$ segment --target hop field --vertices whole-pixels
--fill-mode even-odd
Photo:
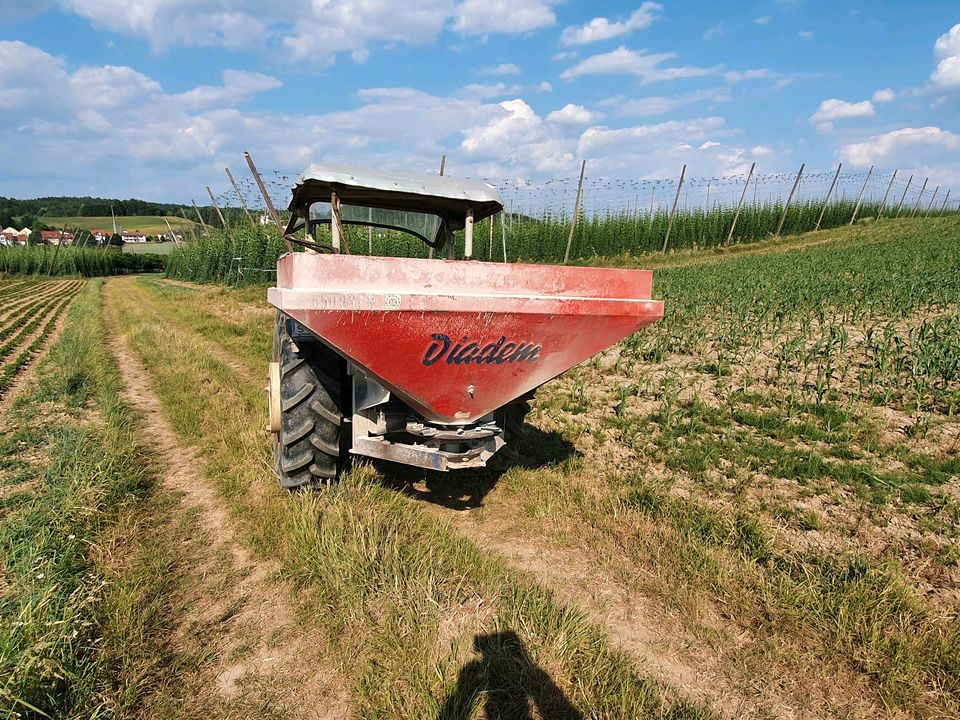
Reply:
[[[144,272],[154,272],[164,270],[165,262],[162,256],[149,254],[125,253],[98,248],[33,246],[0,248],[0,274],[12,276],[73,276],[92,277]]]
[[[276,260],[286,249],[273,227],[241,225],[226,232],[213,229],[171,252],[167,267],[167,277],[202,282],[224,282],[239,286],[271,282]],[[585,264],[629,262],[629,258],[657,253],[662,249],[669,222],[669,211],[660,208],[652,213],[622,211],[580,216],[571,241],[571,260]],[[501,214],[475,224],[475,254],[478,259],[515,262],[562,263],[571,229],[571,217],[546,213],[538,217],[519,214]],[[734,222],[735,208],[717,205],[710,209],[680,210],[670,231],[669,252],[724,248],[727,235]],[[412,236],[400,232],[347,225],[345,229],[346,247],[354,254],[427,258],[427,246]],[[738,218],[732,245],[750,244],[770,238],[776,232],[784,207],[778,202],[744,206]],[[814,230],[823,207],[820,201],[802,200],[790,205],[781,233],[787,237]],[[839,199],[827,205],[820,228],[841,228],[849,223],[856,204]],[[866,225],[880,212],[879,203],[862,203],[859,216]],[[462,233],[457,233],[457,244],[462,249]],[[329,235],[316,240],[329,243]]]

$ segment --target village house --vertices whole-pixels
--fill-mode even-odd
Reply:
[[[99,229],[90,230],[91,239],[95,241],[98,245],[109,241],[109,240],[112,235],[111,231],[107,230]]]
[[[0,245],[4,246],[21,245],[27,245],[31,231],[29,228],[24,228],[18,231],[12,227],[8,227],[0,232]]]
[[[147,243],[147,238],[145,234],[139,231],[125,231],[120,234],[124,243]]]
[[[61,244],[68,245],[72,244],[74,237],[73,233],[57,231],[41,231],[41,237],[44,244],[57,245]]]

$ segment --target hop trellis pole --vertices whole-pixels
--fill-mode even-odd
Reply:
[[[577,192],[574,210],[564,256],[564,264],[568,264],[570,255],[572,243],[577,222],[580,214],[582,203],[583,183],[585,171],[586,160],[582,160]]]
[[[731,241],[741,210],[746,193],[753,175],[756,163],[752,163],[752,164],[742,191],[733,220],[725,242],[728,245]]]
[[[831,196],[838,180],[842,167],[842,163],[839,163],[832,182],[823,203],[814,231],[819,231]]]
[[[855,207],[849,224],[852,225],[855,221],[860,208],[862,199],[865,191],[873,172],[874,166],[871,165],[866,178],[857,197]]]
[[[788,213],[792,200],[801,180],[806,163],[802,163],[799,170],[786,203],[775,233],[775,237],[780,235]]]
[[[881,203],[876,219],[879,220],[883,213],[890,190],[892,187],[897,175],[898,171],[899,170],[895,169],[892,175],[888,184]]]
[[[662,252],[664,255],[667,251],[669,239],[677,209],[680,194],[684,181],[686,169],[686,163],[682,167],[681,174],[677,186],[677,188],[670,215],[666,231],[662,248]]]

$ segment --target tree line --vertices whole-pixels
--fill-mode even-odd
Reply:
[[[107,216],[111,215],[111,209],[116,216],[171,216],[180,213],[181,209],[192,212],[192,207],[175,204],[154,202],[137,199],[110,199],[85,197],[61,196],[30,199],[21,199],[0,197],[0,223],[4,227],[14,224],[14,219],[18,219],[21,225],[28,225],[23,218],[78,216],[86,217]]]

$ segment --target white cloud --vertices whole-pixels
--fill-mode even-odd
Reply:
[[[588,110],[582,106],[570,103],[559,110],[553,111],[546,116],[546,121],[555,123],[566,124],[582,125],[594,123],[604,116],[599,113],[595,113]]]
[[[760,157],[767,156],[773,154],[773,149],[763,145],[758,145],[751,148],[751,154],[756,157]]]
[[[282,86],[282,82],[278,79],[268,75],[259,73],[233,70],[227,70],[223,71],[223,86],[199,86],[192,90],[174,96],[175,99],[191,107],[201,107],[219,104],[233,104],[241,102],[256,93],[275,89]]]
[[[554,173],[569,172],[575,162],[571,140],[555,133],[524,101],[518,99],[500,103],[500,111],[487,121],[464,131],[464,138],[460,147],[467,157],[476,163],[485,161],[499,165],[524,166],[539,172]]]
[[[521,75],[521,70],[517,65],[512,63],[504,63],[499,65],[480,68],[478,72],[482,75],[494,76],[511,75]]]
[[[551,26],[557,20],[547,0],[464,0],[455,9],[454,30],[469,35],[482,35],[494,33],[518,34]],[[405,4],[397,4],[397,8],[405,8]]]
[[[716,142],[716,138],[731,133],[724,126],[723,118],[707,117],[681,121],[674,121],[616,129],[604,127],[590,127],[581,134],[576,151],[577,157],[590,158],[594,172],[604,170],[611,173],[629,173],[634,177],[639,166],[643,168],[644,177],[674,177],[682,163],[695,162],[699,174],[742,172],[743,152]]]
[[[616,129],[601,127],[588,128],[581,136],[579,146],[581,155],[588,157],[601,151],[619,147],[624,150],[632,144],[667,142],[671,146],[676,146],[678,137],[688,141],[705,142],[710,134],[714,134],[725,125],[723,119],[718,117],[692,119],[688,121],[668,121],[661,123]]]
[[[541,93],[552,92],[553,88],[552,84],[546,81],[543,81],[533,88],[534,92]]]
[[[896,97],[896,93],[890,88],[874,91],[872,98],[874,103],[884,103],[893,101]]]
[[[707,101],[712,102],[726,102],[733,99],[726,88],[707,89],[673,96],[653,96],[631,99],[621,97],[615,98],[610,98],[602,103],[607,106],[616,107],[616,115],[621,116],[643,117],[670,113],[681,107]]]
[[[754,19],[754,23],[758,25],[764,26],[770,23],[772,16],[767,15],[765,16],[761,16]]]
[[[935,57],[939,59],[939,63],[931,76],[933,83],[941,87],[960,87],[960,22],[952,27],[949,31],[937,39],[934,48]]]
[[[726,82],[733,84],[749,80],[766,79],[770,79],[779,76],[767,68],[757,68],[743,71],[728,71],[723,73],[723,77]]]
[[[293,62],[307,62],[321,67],[335,62],[338,55],[348,53],[355,63],[366,62],[373,47],[390,43],[420,45],[434,42],[448,25],[463,34],[521,33],[555,24],[555,16],[550,6],[555,0],[420,0],[410,3],[398,3],[393,0],[353,0],[349,2],[333,2],[329,0],[286,0],[280,3],[262,3],[251,0],[135,0],[59,0],[62,8],[88,20],[96,28],[146,38],[154,50],[162,51],[174,46],[221,47],[239,50],[274,51],[279,44],[283,50],[281,56]]]
[[[145,101],[161,90],[159,83],[128,67],[107,65],[102,67],[84,67],[77,70],[70,78],[69,83],[78,98],[83,98],[92,102],[99,109],[128,107],[136,103]]]
[[[934,50],[935,56],[940,59],[944,59],[953,56],[960,55],[960,22],[952,27],[949,31],[940,36],[935,43]]]
[[[493,84],[479,84],[481,83],[470,84],[462,88],[457,94],[458,96],[480,100],[489,99],[510,95],[516,95],[520,93],[522,89],[519,85],[508,85],[501,82]]]
[[[819,132],[827,132],[832,130],[834,121],[847,118],[872,117],[875,113],[874,105],[869,101],[864,101],[857,103],[851,103],[837,99],[829,99],[822,102],[817,110],[809,119],[810,123],[816,127]]]
[[[648,54],[645,50],[633,51],[621,46],[612,52],[591,56],[563,72],[560,77],[564,79],[571,79],[585,75],[608,74],[630,74],[640,77],[644,84],[660,81],[709,75],[719,72],[720,68],[677,67],[661,68],[660,64],[675,57],[677,53],[660,53]]]
[[[711,40],[727,34],[728,30],[725,21],[721,20],[720,22],[713,26],[703,33],[702,38],[705,40]]]
[[[0,86],[3,90],[4,105],[8,112],[40,104],[49,93],[54,93],[68,80],[63,61],[20,41],[0,41]],[[10,116],[10,112],[0,114],[0,124],[6,116]]]
[[[426,44],[434,41],[445,25],[449,11],[449,2],[445,0],[424,0],[418,3],[402,5],[386,0],[366,0],[338,3],[296,1],[262,6],[264,14],[278,13],[276,19],[285,21],[270,23],[273,34],[282,34],[284,24],[293,28],[293,33],[283,36],[282,43],[296,61],[309,61],[325,64],[334,63],[337,53],[350,52],[355,60],[365,60],[370,44],[378,42],[394,42],[411,45]]]
[[[406,87],[367,88],[357,92],[349,108],[333,112],[286,112],[236,107],[253,93],[268,91],[280,82],[268,75],[241,71],[225,72],[222,82],[171,94],[154,79],[129,67],[68,68],[63,60],[23,43],[0,42],[0,93],[9,111],[0,115],[0,157],[29,157],[30,163],[16,163],[4,178],[4,186],[11,195],[80,194],[135,196],[183,201],[200,194],[205,183],[223,191],[227,186],[222,167],[231,166],[241,183],[253,190],[243,171],[242,150],[251,150],[277,203],[285,203],[293,176],[315,159],[434,173],[440,154],[447,153],[450,173],[478,177],[553,177],[574,175],[581,157],[589,158],[592,172],[636,176],[640,167],[647,177],[674,175],[682,162],[693,162],[700,174],[732,172],[748,158],[747,151],[723,143],[738,130],[726,128],[721,118],[701,118],[648,125],[585,126],[601,116],[583,116],[583,108],[560,109],[559,115],[543,117],[518,96],[501,102],[469,93],[439,96]],[[56,117],[32,111],[40,106],[57,108]],[[585,122],[558,122],[568,118]]]
[[[144,0],[132,4],[124,0],[65,0],[62,4],[65,8],[91,21],[95,27],[147,37],[155,49],[164,49],[174,44],[239,48],[252,44],[258,44],[271,23],[266,13],[234,11],[224,12],[221,4],[208,0],[197,0],[193,2],[166,3],[161,0]]]
[[[838,156],[844,161],[859,167],[865,167],[872,164],[883,165],[917,163],[926,160],[936,161],[945,159],[944,154],[960,154],[960,135],[937,127],[923,127],[919,128],[905,128],[870,137],[867,141],[842,145],[838,150]],[[954,157],[955,161],[960,165],[960,157]]]
[[[913,173],[918,182],[923,178],[929,178],[928,189],[938,185],[956,188],[960,183],[960,134],[932,126],[916,128],[905,128],[870,137],[863,141],[842,145],[836,152],[837,158],[855,167],[866,167],[874,165],[898,168],[904,178]]]
[[[815,35],[814,31],[807,30],[802,31],[798,31],[798,37],[805,39],[810,40],[814,39]]]
[[[938,65],[931,78],[935,84],[944,87],[955,87],[960,86],[960,55],[941,60]]]
[[[562,45],[581,45],[610,39],[624,35],[634,31],[648,27],[657,19],[659,13],[664,8],[656,2],[644,2],[638,9],[633,12],[626,21],[612,22],[607,17],[597,17],[582,26],[572,26],[565,28],[560,39]]]

